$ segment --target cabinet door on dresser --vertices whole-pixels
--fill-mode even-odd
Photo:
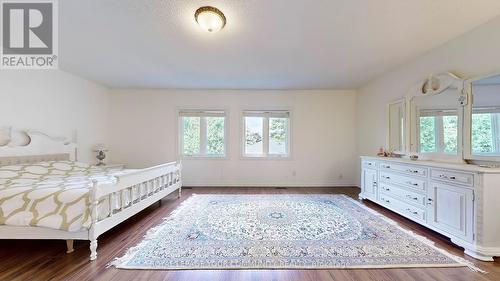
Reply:
[[[428,193],[428,205],[427,209],[428,215],[428,224],[435,228],[443,231],[451,235],[467,241],[473,241],[473,190],[465,188],[444,184],[434,182],[430,182]]]
[[[363,169],[363,181],[362,185],[363,191],[365,197],[372,200],[376,200],[377,198],[377,170],[369,169]]]

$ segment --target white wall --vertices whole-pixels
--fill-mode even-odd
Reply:
[[[172,90],[113,90],[111,94],[111,145],[114,161],[127,164],[134,167],[143,167],[164,162],[177,160],[177,120],[176,111],[180,108],[223,108],[229,110],[229,156],[227,160],[184,160],[183,178],[185,185],[244,186],[319,186],[352,185],[355,181],[356,150],[355,127],[355,113],[356,93],[351,91],[194,91]],[[270,109],[288,107],[293,110],[292,131],[292,160],[245,160],[240,158],[240,132],[241,110],[248,109]]]
[[[498,36],[500,28],[500,16],[492,21],[443,45],[379,78],[372,81],[363,87],[359,89],[357,99],[357,127],[358,155],[373,155],[380,146],[385,146],[387,129],[386,122],[386,103],[405,96],[410,88],[418,82],[433,74],[450,71],[467,78],[500,71],[500,36]],[[357,162],[359,167],[359,159]]]
[[[94,154],[91,150],[93,145],[100,142],[107,143],[109,138],[108,131],[108,120],[109,94],[107,88],[62,71],[37,70],[33,71],[3,70],[0,73],[0,126],[11,126],[15,129],[32,129],[41,131],[54,136],[72,137],[75,129],[77,133],[79,149],[79,160],[87,162],[95,162]]]

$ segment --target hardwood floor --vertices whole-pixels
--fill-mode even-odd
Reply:
[[[0,280],[166,280],[184,280],[188,281],[231,280],[257,281],[278,280],[290,281],[341,280],[355,281],[360,280],[403,280],[407,281],[418,280],[464,281],[477,280],[500,280],[500,259],[493,262],[481,262],[465,256],[469,260],[490,273],[482,274],[473,272],[466,268],[437,268],[338,270],[201,270],[167,271],[121,270],[113,268],[106,268],[107,263],[117,256],[121,256],[126,249],[140,242],[148,229],[158,224],[184,200],[194,193],[259,194],[290,193],[320,193],[324,194],[343,193],[355,198],[360,191],[356,188],[288,188],[284,189],[268,188],[202,188],[184,189],[182,198],[178,199],[174,194],[162,200],[162,205],[156,204],[106,233],[99,238],[98,257],[97,261],[89,262],[89,241],[75,241],[75,253],[65,254],[65,241],[0,240]],[[456,255],[464,256],[462,250],[450,243],[448,239],[370,202],[365,202],[366,205],[397,221],[404,227],[410,229],[435,241],[437,245]]]

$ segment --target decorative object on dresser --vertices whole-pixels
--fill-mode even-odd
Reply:
[[[97,239],[101,234],[160,200],[169,194],[176,191],[181,195],[181,164],[173,162],[143,169],[129,170],[120,169],[109,171],[105,167],[76,162],[76,143],[62,138],[55,138],[39,132],[29,131],[16,131],[22,140],[23,145],[11,145],[13,141],[6,145],[0,146],[0,215],[0,239],[61,239],[67,241],[68,253],[73,252],[73,240],[90,240],[90,260],[97,259]],[[27,205],[24,198],[30,198]],[[23,135],[27,136],[27,143]]]
[[[400,227],[395,223],[365,206],[344,195],[321,195],[282,194],[273,196],[263,195],[194,195],[185,201],[160,225],[150,230],[143,241],[138,245],[128,250],[124,256],[111,263],[118,268],[133,269],[228,269],[345,268],[396,268],[419,267],[445,267],[468,266],[475,270],[479,270],[466,260],[452,255],[436,247],[428,240]]]
[[[97,152],[96,158],[98,159],[98,163],[95,165],[100,166],[107,165],[103,162],[106,157],[105,151],[106,152],[110,151],[109,150],[104,144],[97,144],[94,149],[94,152]]]

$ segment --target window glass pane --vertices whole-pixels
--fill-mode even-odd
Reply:
[[[269,154],[279,154],[283,155],[289,153],[287,152],[288,122],[288,118],[269,118]]]
[[[420,152],[425,153],[436,152],[436,117],[428,116],[424,117],[420,117]]]
[[[473,153],[479,154],[484,153],[492,153],[495,151],[494,144],[493,121],[492,123],[493,114],[489,113],[473,113],[472,116],[472,149]]]
[[[458,116],[443,116],[443,128],[444,148],[444,152],[447,153],[452,153],[456,154],[457,152],[458,127]]]
[[[207,127],[207,154],[214,155],[224,155],[224,127],[225,117],[206,117]]]
[[[200,153],[200,117],[183,117],[183,155],[195,155]]]
[[[245,117],[245,154],[263,154],[263,117]]]

